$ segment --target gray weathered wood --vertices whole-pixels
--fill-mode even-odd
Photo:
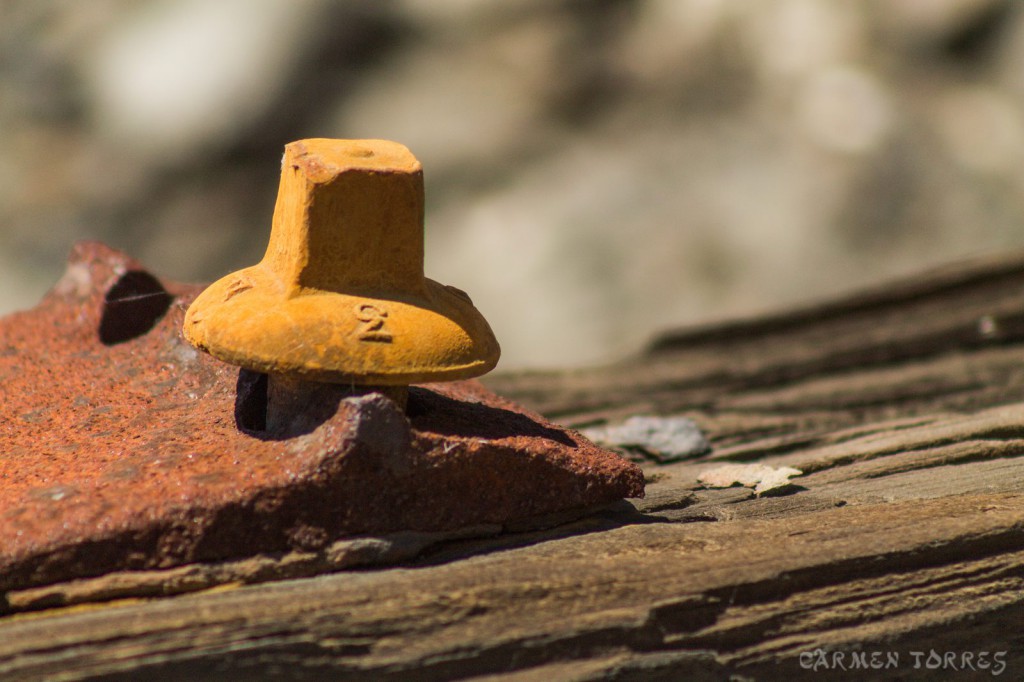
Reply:
[[[965,672],[965,653],[1002,652],[1003,680],[1024,677],[1024,415],[1024,256],[1010,256],[934,273],[847,299],[777,316],[662,335],[643,355],[604,368],[499,376],[488,381],[496,391],[576,426],[638,414],[684,414],[704,427],[716,449],[701,460],[644,466],[650,480],[646,499],[627,501],[577,520],[549,519],[553,527],[515,532],[481,529],[470,537],[421,539],[376,559],[400,565],[214,589],[148,600],[123,600],[11,615],[0,621],[0,676],[22,679],[80,679],[102,675],[162,679],[243,679],[255,673],[317,679],[442,679],[501,676],[507,679],[724,679],[735,673],[754,679],[831,679],[823,670],[804,669],[815,649],[842,652],[848,667],[855,652],[899,656],[899,667],[849,674],[849,679],[988,678],[994,670]],[[779,496],[756,496],[745,488],[703,490],[696,476],[722,462],[755,462],[803,470]],[[283,558],[263,558],[262,574],[221,567],[220,579],[194,583],[198,588],[235,578],[248,582],[289,575]],[[103,586],[55,586],[50,598],[86,601],[132,595]],[[168,575],[124,577],[150,586],[170,583]],[[938,671],[926,667],[932,649],[949,657]],[[213,567],[195,567],[190,575],[212,575]],[[308,561],[317,570],[345,568]]]

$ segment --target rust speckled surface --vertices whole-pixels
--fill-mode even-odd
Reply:
[[[347,399],[303,436],[274,440],[258,430],[259,378],[196,351],[180,337],[183,313],[200,288],[160,281],[128,257],[97,243],[76,246],[65,275],[37,308],[0,319],[0,591],[122,569],[167,567],[189,562],[244,556],[257,552],[318,548],[340,536],[403,530],[446,530],[479,523],[501,523],[643,494],[643,477],[637,466],[494,395],[473,381],[413,387],[406,415],[377,395]]]
[[[262,262],[220,278],[198,296],[185,317],[184,334],[195,346],[234,366],[311,381],[393,386],[479,377],[496,367],[501,351],[490,327],[465,292],[424,277],[424,178],[419,162],[404,145],[384,140],[306,139],[286,145],[269,243]]]

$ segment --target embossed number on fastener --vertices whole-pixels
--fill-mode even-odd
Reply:
[[[362,324],[358,332],[358,337],[361,341],[390,343],[393,339],[392,335],[384,329],[385,319],[388,315],[387,311],[381,307],[373,304],[364,303],[356,306],[355,311],[356,317]]]

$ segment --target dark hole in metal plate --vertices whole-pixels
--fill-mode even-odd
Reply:
[[[153,275],[143,271],[134,270],[124,273],[106,293],[99,330],[100,339],[104,345],[113,345],[134,339],[148,333],[165,314],[174,299]]]

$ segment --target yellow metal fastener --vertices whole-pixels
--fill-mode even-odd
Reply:
[[[402,144],[381,140],[306,139],[286,145],[268,248],[261,262],[220,279],[198,296],[185,315],[184,336],[195,346],[228,363],[270,375],[270,401],[275,392],[292,395],[308,382],[378,387],[404,404],[405,387],[412,383],[457,380],[485,374],[495,366],[501,353],[490,327],[464,292],[425,278],[423,264],[424,181],[420,163]]]

